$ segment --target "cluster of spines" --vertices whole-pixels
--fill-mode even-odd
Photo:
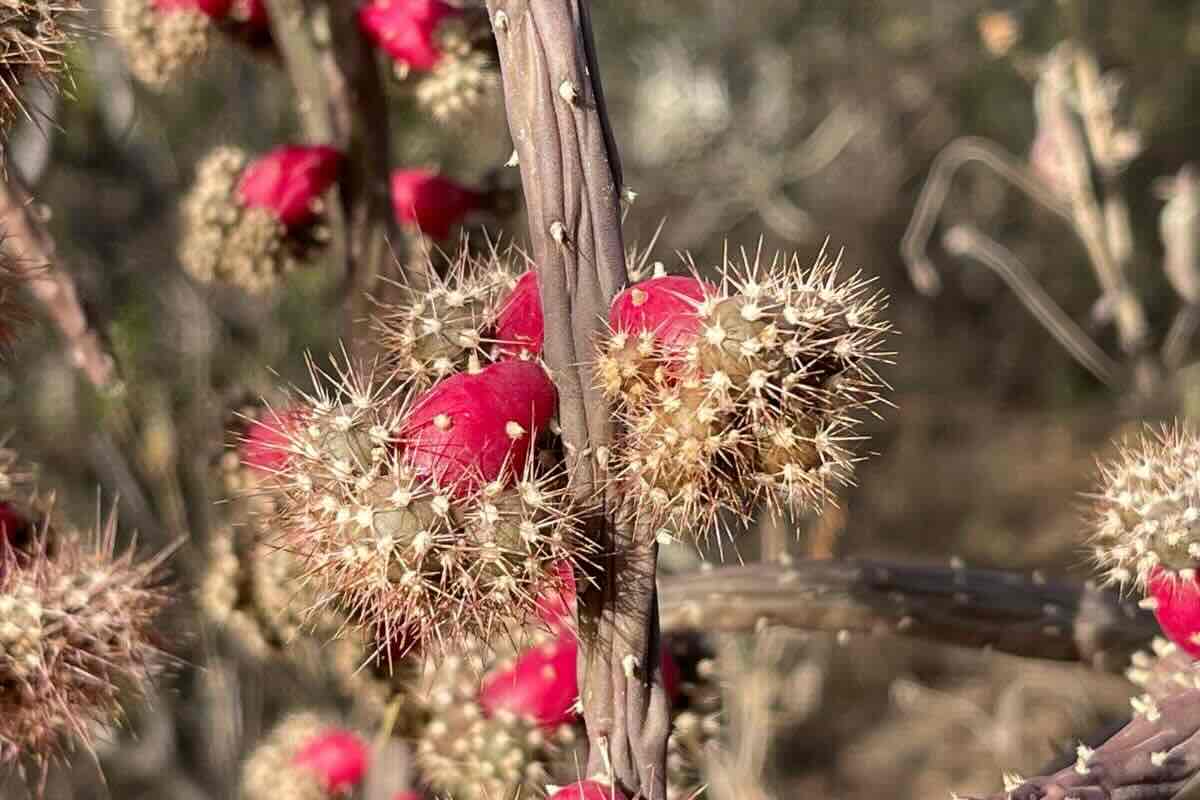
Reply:
[[[338,726],[335,720],[313,712],[298,712],[283,719],[250,755],[242,767],[240,796],[246,800],[327,800],[345,796],[361,782],[367,770],[369,756],[366,744],[355,734]]]
[[[1110,583],[1147,589],[1155,576],[1194,580],[1196,567],[1200,560],[1200,437],[1184,427],[1175,425],[1142,434],[1134,444],[1122,446],[1117,456],[1101,466],[1101,484],[1094,498],[1094,556]]]
[[[511,268],[512,255],[492,248],[483,256],[474,255],[464,241],[444,274],[439,275],[427,254],[420,273],[429,277],[430,285],[419,287],[398,284],[397,289],[404,294],[400,301],[379,300],[372,322],[376,337],[384,353],[385,363],[397,382],[423,388],[456,372],[476,372],[493,357],[496,343],[488,339],[503,301],[516,284],[517,276]]]
[[[1139,650],[1132,655],[1130,667],[1125,672],[1126,677],[1146,695],[1160,703],[1164,702],[1173,695],[1185,690],[1200,689],[1200,667],[1190,655],[1173,643],[1161,637],[1154,637],[1148,650]]]
[[[139,563],[131,550],[118,553],[115,546],[116,518],[111,518],[93,535],[53,533],[43,530],[19,550],[0,540],[0,762],[27,756],[42,763],[74,742],[90,747],[97,732],[120,720],[120,692],[142,693],[167,661],[156,647],[151,625],[167,601],[158,584],[161,558]]]
[[[726,258],[719,287],[692,278],[689,288],[667,286],[666,282],[684,280],[660,276],[626,290],[614,303],[610,333],[600,342],[596,375],[629,432],[616,451],[623,474],[638,489],[641,509],[657,527],[678,531],[696,526],[706,529],[724,509],[746,518],[756,505],[814,507],[829,499],[834,486],[850,479],[855,458],[850,449],[859,412],[880,400],[884,384],[876,372],[889,326],[879,318],[885,299],[857,274],[842,278],[838,263],[822,254],[811,268],[804,270],[795,254],[764,263],[761,250],[742,254],[740,265]],[[627,319],[642,303],[654,303],[654,283],[664,283],[662,311],[628,326]]]
[[[152,88],[162,89],[187,68],[203,60],[209,51],[214,26],[211,18],[197,8],[172,8],[168,11],[159,10],[154,0],[111,0],[106,4],[109,27],[124,51],[130,72],[142,83]]]
[[[75,30],[65,19],[68,14],[78,11],[80,7],[74,0],[43,0],[39,3],[28,0],[0,0],[0,127],[7,125],[19,114],[25,112],[22,103],[22,87],[32,81],[41,81],[49,85],[53,84],[66,67],[65,51]]]
[[[479,699],[486,673],[503,668],[505,656],[475,640],[471,644],[427,669],[425,681],[420,691],[428,717],[416,744],[416,757],[423,776],[435,791],[462,800],[507,800],[540,794],[545,788],[557,763],[570,760],[563,757],[581,737],[575,723],[544,725],[531,717],[508,710],[489,711]]]
[[[509,456],[495,475],[480,476],[470,467],[453,474],[433,472],[414,465],[431,454],[427,448],[411,455],[403,422],[416,402],[359,370],[341,369],[333,393],[325,385],[293,407],[293,423],[279,426],[284,462],[269,482],[277,498],[261,527],[277,532],[273,544],[301,559],[307,577],[332,597],[351,619],[375,632],[389,655],[412,648],[439,648],[442,642],[470,632],[485,636],[535,613],[535,599],[552,580],[558,562],[576,563],[587,550],[579,539],[561,469],[545,470],[537,459]],[[530,436],[521,423],[511,419],[504,429],[516,447]],[[431,434],[454,429],[455,416],[434,414]]]
[[[182,205],[182,234],[179,257],[183,268],[200,283],[228,283],[251,293],[267,292],[277,286],[280,278],[310,260],[329,238],[328,229],[319,222],[295,228],[289,227],[271,209],[259,206],[249,207],[238,197],[238,182],[248,164],[246,152],[234,147],[219,147],[206,156],[198,166],[194,183]]]

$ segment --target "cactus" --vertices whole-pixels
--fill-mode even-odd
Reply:
[[[397,169],[391,173],[391,196],[394,214],[398,223],[405,228],[418,230],[436,240],[445,240],[453,227],[462,223],[468,214],[483,207],[485,198],[481,193],[426,169]]]
[[[367,766],[366,746],[359,737],[341,728],[332,720],[311,712],[292,714],[279,723],[250,756],[242,767],[241,796],[246,800],[274,800],[279,797],[294,800],[326,800],[343,795],[361,781]]]
[[[18,558],[6,543],[0,543],[0,689],[0,763],[25,755],[43,763],[75,742],[90,746],[95,735],[120,719],[120,691],[145,692],[153,676],[165,665],[165,657],[154,647],[151,626],[167,599],[156,586],[162,557],[139,563],[131,551],[115,552],[116,520],[112,517],[87,540],[80,535],[57,535],[52,551],[42,534]]]
[[[502,800],[530,796],[541,790],[551,773],[554,764],[577,739],[578,733],[571,724],[541,725],[535,720],[504,709],[487,710],[481,700],[479,675],[487,670],[494,656],[483,646],[476,642],[428,669],[423,695],[426,699],[429,722],[424,726],[416,747],[416,756],[423,775],[436,791],[461,800]]]
[[[597,371],[602,389],[613,399],[629,433],[615,450],[622,474],[638,492],[639,510],[651,527],[674,532],[689,529],[707,532],[723,510],[747,520],[756,505],[818,506],[829,497],[832,484],[848,481],[854,457],[848,448],[856,413],[878,401],[882,385],[874,365],[885,358],[880,346],[889,326],[876,318],[884,300],[855,275],[840,281],[837,263],[820,256],[812,268],[803,270],[796,256],[777,256],[767,265],[757,253],[743,253],[740,266],[727,261],[719,291],[692,279],[657,277],[632,286],[616,298],[610,312],[610,333],[599,342]]]
[[[336,177],[340,156],[331,147],[305,148],[288,146],[278,149],[257,160],[248,162],[246,154],[236,148],[218,147],[199,165],[194,186],[182,204],[184,231],[180,246],[180,260],[185,269],[201,283],[220,281],[233,284],[255,294],[275,287],[279,278],[309,260],[329,236],[320,219],[320,195],[327,191]]]
[[[21,96],[21,87],[32,81],[41,81],[53,86],[66,67],[64,53],[76,30],[65,21],[68,14],[79,10],[78,4],[72,0],[48,0],[44,2],[30,2],[26,0],[0,0],[0,128],[8,125],[20,114],[25,112]],[[5,290],[0,287],[0,298]]]
[[[1197,583],[1195,567],[1190,567],[1174,572],[1157,565],[1152,569],[1147,582],[1148,595],[1152,598],[1155,616],[1164,633],[1185,652],[1194,657],[1200,657],[1200,587]]]

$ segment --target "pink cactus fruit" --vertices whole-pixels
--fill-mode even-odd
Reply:
[[[286,227],[299,227],[311,222],[318,216],[320,199],[337,179],[342,159],[341,153],[333,147],[285,145],[273,150],[249,164],[244,170],[237,188],[238,197],[247,208],[266,208]]]
[[[302,745],[293,759],[293,763],[314,773],[326,791],[336,793],[348,791],[361,782],[367,770],[369,758],[367,746],[361,738],[350,731],[335,728],[326,730]]]
[[[705,298],[717,295],[717,288],[708,282],[689,276],[663,276],[642,281],[625,289],[615,297],[610,307],[610,325],[614,331],[634,334],[651,333],[658,345],[668,350],[685,349],[700,331],[700,321],[695,310]]]
[[[520,276],[511,292],[497,313],[493,338],[498,342],[501,356],[513,357],[525,354],[535,357],[541,356],[544,336],[544,321],[540,298],[540,283],[536,270],[529,270]]]
[[[442,56],[436,37],[437,26],[445,19],[460,14],[458,10],[439,0],[372,0],[361,7],[358,13],[359,26],[366,36],[386,52],[400,66],[422,72],[432,70]]]
[[[553,382],[538,364],[528,361],[506,361],[491,365],[474,374],[460,373],[441,381],[417,399],[398,433],[404,461],[442,487],[454,487],[456,493],[464,497],[485,483],[497,480],[507,471],[513,476],[522,474],[533,438],[547,427],[556,409],[557,395]]]
[[[401,790],[392,795],[391,800],[422,800],[422,796],[416,792],[411,790]]]
[[[550,795],[549,800],[628,800],[627,796],[614,786],[598,780],[590,779],[558,788],[554,793]]]
[[[1157,567],[1151,572],[1147,585],[1150,596],[1155,600],[1155,615],[1164,633],[1183,650],[1193,657],[1200,658],[1200,586],[1194,574],[1182,575]]]
[[[211,18],[220,20],[228,16],[233,6],[233,0],[151,0],[152,6],[158,11],[163,12],[182,11],[187,10],[200,12]]]
[[[478,701],[489,717],[504,711],[529,720],[549,730],[577,719],[578,687],[576,669],[578,646],[577,638],[571,632],[562,632],[551,642],[531,648],[521,653],[511,668],[501,670],[485,678]]]
[[[470,212],[480,208],[483,204],[483,194],[429,170],[416,168],[394,170],[391,177],[392,205],[397,220],[401,225],[418,227],[423,233],[437,240],[447,239],[452,227],[462,222]]]

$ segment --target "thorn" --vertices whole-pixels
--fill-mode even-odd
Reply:
[[[565,247],[568,243],[568,239],[565,224],[561,221],[554,221],[550,226],[549,231],[552,238],[557,244]]]
[[[494,15],[493,24],[494,28],[500,33],[507,33],[510,27],[510,21],[507,13],[503,10],[497,10]]]
[[[519,156],[517,151],[514,147],[514,149],[508,160],[504,164],[505,167],[517,167],[519,164]]]
[[[573,106],[577,106],[579,101],[579,91],[573,82],[568,79],[563,81],[558,88],[559,96],[569,104]]]

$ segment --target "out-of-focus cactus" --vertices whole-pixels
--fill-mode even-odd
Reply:
[[[280,276],[309,261],[328,239],[328,231],[322,223],[322,197],[337,179],[340,154],[330,147],[284,146],[252,162],[239,148],[218,147],[199,165],[194,185],[183,204],[183,235],[180,246],[180,262],[193,277],[204,284],[215,281],[233,284],[255,294],[276,287]]]
[[[340,727],[332,720],[310,712],[295,713],[283,720],[250,755],[242,769],[241,788],[243,800],[326,800],[343,796],[361,782],[368,765],[367,744],[355,734]]]
[[[436,240],[447,239],[453,227],[461,224],[471,212],[481,209],[486,203],[482,193],[427,169],[396,169],[391,176],[391,195],[394,212],[398,223],[406,228],[418,230]]]

